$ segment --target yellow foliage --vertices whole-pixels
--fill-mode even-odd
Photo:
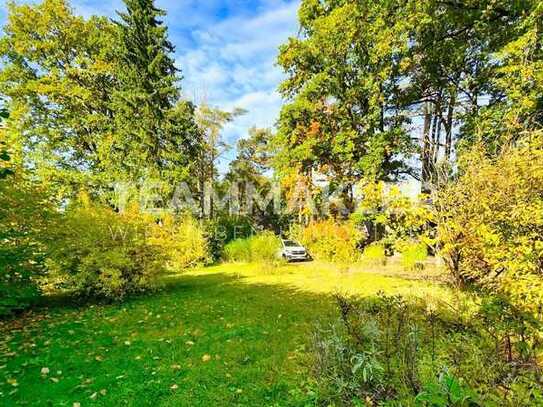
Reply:
[[[358,244],[366,237],[352,222],[338,223],[332,220],[324,220],[322,221],[314,222],[305,227],[298,227],[292,231],[293,238],[301,242],[309,251],[311,255],[317,259],[336,262],[355,262],[360,259],[361,253],[358,249]]]
[[[407,242],[419,242],[429,247],[433,247],[435,243],[433,232],[429,225],[434,222],[434,212],[428,205],[424,204],[425,196],[421,196],[417,202],[402,194],[398,187],[394,185],[387,189],[384,182],[369,182],[361,185],[361,193],[363,198],[352,218],[356,222],[360,224],[370,223],[374,229],[379,228],[381,236],[370,234],[376,240],[383,239],[383,243],[387,243],[398,251],[402,251],[401,244]]]
[[[152,223],[149,232],[148,242],[157,247],[168,257],[167,267],[173,271],[180,271],[189,267],[193,267],[205,263],[209,260],[207,240],[202,229],[195,219],[189,216],[184,217],[180,220],[176,220],[173,216],[165,216],[160,223]]]
[[[536,136],[527,144],[509,148],[494,160],[486,157],[482,147],[477,147],[464,156],[460,164],[462,174],[459,180],[446,188],[440,195],[437,202],[439,217],[439,236],[443,245],[442,252],[450,269],[459,281],[476,284],[488,290],[505,296],[517,306],[536,312],[543,306],[543,146],[541,136]]]
[[[58,223],[48,231],[49,245],[47,260],[50,281],[59,282],[80,294],[111,299],[119,299],[130,293],[138,292],[156,287],[161,273],[168,270],[178,270],[195,265],[207,259],[207,245],[202,232],[192,219],[186,218],[177,223],[172,217],[160,222],[153,215],[140,212],[137,206],[130,206],[120,214],[110,208],[94,204],[86,193],[79,195],[79,202],[68,207]]]

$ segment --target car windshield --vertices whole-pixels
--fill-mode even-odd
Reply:
[[[284,243],[285,247],[298,247],[299,245],[298,243],[292,240],[285,240]]]

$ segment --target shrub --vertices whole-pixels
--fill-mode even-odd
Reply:
[[[420,241],[432,248],[435,244],[434,233],[435,229],[429,226],[434,222],[434,214],[430,207],[425,203],[425,196],[421,196],[418,201],[414,201],[410,197],[403,195],[397,186],[388,187],[384,182],[366,182],[361,185],[361,191],[363,198],[356,210],[351,217],[353,222],[368,231],[368,242],[382,241],[387,243],[387,247],[393,248],[398,242],[407,241]]]
[[[172,216],[165,216],[159,224],[153,223],[148,226],[148,243],[159,248],[166,257],[167,261],[166,265],[169,270],[178,272],[191,267],[206,263],[210,261],[210,255],[208,251],[208,242],[202,227],[195,219],[187,215],[177,219]]]
[[[363,399],[376,389],[382,387],[384,372],[384,368],[379,358],[377,344],[379,340],[380,332],[374,321],[370,321],[359,328],[357,337],[361,346],[353,346],[343,324],[336,324],[329,327],[320,327],[314,334],[312,344],[315,358],[314,363],[315,373],[323,386],[325,398],[337,396],[342,403],[348,404],[356,398]]]
[[[339,317],[328,325],[316,327],[310,349],[318,405],[380,405],[395,406],[410,405],[431,406],[540,405],[543,400],[539,385],[539,370],[535,352],[528,358],[520,352],[520,347],[509,356],[509,351],[495,340],[521,334],[520,328],[515,334],[507,320],[521,321],[507,305],[499,304],[465,307],[460,304],[451,305],[429,304],[421,299],[407,299],[400,296],[385,296],[381,294],[374,298],[358,299],[336,296]],[[541,342],[531,349],[541,351]],[[526,325],[524,335],[528,332]]]
[[[237,239],[232,241],[225,246],[224,251],[224,257],[226,261],[235,262],[251,262],[251,253],[249,237],[244,239]]]
[[[480,405],[477,401],[478,398],[475,392],[464,385],[457,379],[446,371],[439,374],[437,380],[425,384],[423,390],[415,399],[418,405],[437,407],[464,406],[476,406]]]
[[[263,232],[244,239],[237,239],[229,243],[225,246],[224,253],[225,260],[233,262],[254,262],[273,263],[278,260],[278,253],[280,249],[280,243],[279,238],[270,232]]]
[[[354,262],[360,259],[361,251],[357,248],[366,237],[352,222],[338,223],[332,220],[324,220],[311,223],[305,227],[294,228],[291,232],[292,237],[303,244],[308,250],[312,257],[319,260],[335,262]]]
[[[206,221],[204,225],[208,248],[211,260],[214,261],[218,260],[222,257],[224,257],[224,249],[227,244],[236,239],[242,239],[251,236],[255,229],[250,219],[244,216],[235,216],[220,214],[214,219]]]
[[[363,260],[371,264],[382,264],[382,265],[386,264],[386,252],[384,244],[378,242],[374,242],[364,248],[363,255]]]
[[[66,211],[57,227],[49,231],[50,237],[50,248],[48,253],[47,266],[52,278],[62,282],[62,286],[69,289],[82,296],[112,299],[122,299],[125,295],[139,292],[157,287],[159,274],[164,271],[167,259],[160,246],[147,239],[147,233],[154,233],[155,224],[153,217],[141,215],[135,208],[119,214],[108,208],[93,204],[83,195],[81,203],[70,206]]]
[[[395,244],[401,255],[401,260],[403,267],[409,270],[422,269],[424,266],[423,262],[427,259],[428,254],[426,244],[414,241],[410,241],[406,242],[403,242]]]
[[[271,232],[263,232],[253,236],[249,238],[250,243],[251,261],[272,262],[277,260],[278,253],[280,249],[281,245],[279,238]]]
[[[483,147],[477,147],[464,155],[460,163],[461,175],[458,180],[447,186],[438,197],[437,204],[439,219],[439,237],[442,243],[442,252],[451,273],[457,281],[465,285],[470,285],[507,298],[518,307],[537,313],[543,308],[543,136],[534,137],[529,143],[510,148],[494,159],[487,157]]]

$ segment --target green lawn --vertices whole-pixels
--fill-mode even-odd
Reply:
[[[121,305],[89,305],[77,307],[58,304],[0,324],[0,405],[63,406],[86,405],[120,406],[212,406],[311,405],[311,397],[304,384],[309,378],[307,355],[304,350],[315,322],[331,318],[335,312],[330,294],[337,291],[370,296],[379,291],[446,298],[450,292],[436,282],[410,278],[386,269],[371,272],[358,268],[335,268],[325,264],[309,263],[285,266],[274,270],[256,265],[219,265],[168,278],[164,291],[127,301]]]

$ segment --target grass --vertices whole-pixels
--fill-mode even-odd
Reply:
[[[0,322],[0,405],[63,406],[86,405],[107,406],[194,406],[255,405],[282,406],[311,404],[311,395],[304,390],[308,378],[306,349],[307,339],[316,321],[331,318],[335,312],[330,294],[339,291],[370,297],[379,291],[444,298],[451,294],[447,288],[434,281],[412,279],[393,270],[382,269],[372,272],[356,267],[336,268],[319,262],[284,266],[272,269],[254,264],[226,264],[193,271],[187,274],[168,278],[166,288],[161,292],[129,300],[123,304],[74,306],[59,304],[31,312],[14,320]]]

